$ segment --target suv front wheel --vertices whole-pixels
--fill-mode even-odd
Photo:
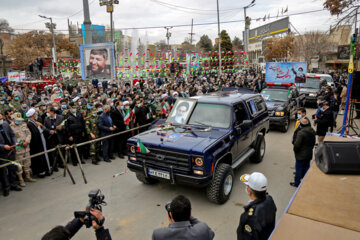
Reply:
[[[207,196],[210,201],[218,204],[222,204],[226,202],[229,198],[230,197],[233,185],[234,178],[234,174],[232,169],[230,165],[224,163],[220,163],[218,167],[216,169],[214,177],[212,181],[207,188],[206,193],[207,191]]]

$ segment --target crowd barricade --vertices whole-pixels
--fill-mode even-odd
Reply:
[[[21,159],[17,159],[14,161],[10,161],[7,163],[0,165],[0,168],[8,166],[14,163],[40,156],[46,153],[50,153],[56,151],[58,151],[58,153],[62,162],[63,162],[64,170],[63,176],[66,177],[66,172],[68,173],[71,179],[73,184],[77,184],[76,183],[72,175],[70,170],[67,165],[67,161],[70,155],[70,149],[74,149],[79,167],[81,171],[83,179],[85,184],[87,184],[87,180],[82,165],[80,157],[78,150],[78,148],[89,144],[118,136],[132,132],[152,125],[152,123],[149,123],[144,125],[127,130],[121,132],[115,133],[111,135],[98,138],[77,144],[67,145],[69,144],[61,145],[57,145],[55,148],[49,149],[45,151],[37,153]],[[53,164],[53,169],[56,163],[58,158],[56,158]],[[62,149],[66,150],[65,151],[65,157],[63,154]]]

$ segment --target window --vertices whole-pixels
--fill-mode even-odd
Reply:
[[[249,118],[248,117],[246,111],[244,109],[244,105],[241,103],[238,104],[234,106],[235,120],[235,124],[236,126],[240,124],[245,120]]]
[[[260,98],[254,98],[256,99],[252,99],[247,102],[248,104],[248,106],[252,115],[253,116],[266,110],[266,105],[264,101]]]

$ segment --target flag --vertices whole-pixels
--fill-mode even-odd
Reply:
[[[289,12],[288,11],[288,6],[287,6],[284,12],[285,13]]]
[[[152,118],[152,110],[153,109],[149,108],[149,112],[147,113],[146,118],[148,120]]]
[[[127,110],[124,117],[124,121],[126,125],[128,125],[130,121],[130,111],[128,108]]]
[[[150,152],[143,144],[139,138],[137,141],[137,152],[144,154],[149,154]]]
[[[59,102],[60,101],[62,97],[62,93],[61,93],[59,94],[58,94],[56,98],[54,100],[55,102]]]
[[[134,107],[131,112],[131,114],[130,112],[131,117],[135,118],[135,109],[137,108]]]
[[[167,111],[166,104],[163,104],[161,112],[166,115],[167,115]]]
[[[266,21],[266,13],[263,19],[263,21]]]
[[[281,15],[283,15],[284,11],[284,9],[282,7]]]
[[[20,142],[16,144],[16,149],[20,149],[23,148],[23,141],[21,140]]]

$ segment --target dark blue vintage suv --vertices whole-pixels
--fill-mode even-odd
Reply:
[[[233,170],[248,160],[254,163],[262,162],[265,152],[265,136],[269,128],[269,119],[266,105],[261,95],[243,91],[226,92],[218,92],[212,94],[177,100],[165,123],[133,137],[128,140],[128,168],[135,173],[138,180],[146,184],[153,184],[160,180],[169,182],[173,184],[178,183],[207,188],[207,195],[210,201],[219,204],[223,204],[228,200],[231,193],[234,179]]]

